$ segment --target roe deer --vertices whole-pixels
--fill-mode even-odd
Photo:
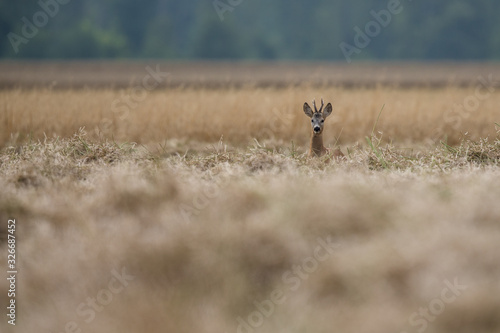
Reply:
[[[324,147],[322,133],[323,135],[324,122],[327,117],[332,113],[332,104],[328,103],[323,111],[324,102],[322,98],[321,103],[322,103],[320,109],[318,110],[315,103],[315,99],[313,102],[314,112],[308,104],[309,103],[304,103],[303,109],[305,114],[311,118],[311,137],[310,146],[309,150],[308,157],[314,157],[312,156],[320,157],[326,154],[337,158],[344,157],[344,155],[339,148],[331,149]]]

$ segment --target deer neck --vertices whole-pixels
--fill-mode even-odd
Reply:
[[[313,155],[318,156],[322,156],[326,149],[323,145],[323,142],[322,133],[318,135],[314,135],[314,132],[311,137],[310,151],[309,154],[311,156]]]

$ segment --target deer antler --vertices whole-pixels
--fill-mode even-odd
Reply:
[[[318,110],[315,103],[315,98],[313,101],[313,105],[315,109],[315,113],[316,112],[320,112],[321,114],[324,105],[324,101],[322,97],[321,102],[321,106],[319,110],[319,111]]]

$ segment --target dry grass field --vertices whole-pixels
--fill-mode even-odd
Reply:
[[[154,87],[145,64],[118,65],[1,63],[4,75],[0,80],[0,237],[1,269],[7,277],[8,219],[16,220],[16,326],[8,324],[10,280],[0,279],[1,332],[348,332],[500,332],[500,166],[500,88],[495,80],[500,69],[492,65],[364,65],[363,77],[359,68],[336,65],[260,65],[213,64],[173,65]],[[334,114],[325,122],[325,145],[339,145],[346,156],[344,160],[307,159],[310,120],[302,112],[302,103],[322,98],[334,104]]]

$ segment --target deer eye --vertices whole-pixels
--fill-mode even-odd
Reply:
[[[324,123],[324,119],[323,120],[322,118],[321,123]]]
[[[311,120],[311,123],[315,122],[313,121],[315,120]]]

